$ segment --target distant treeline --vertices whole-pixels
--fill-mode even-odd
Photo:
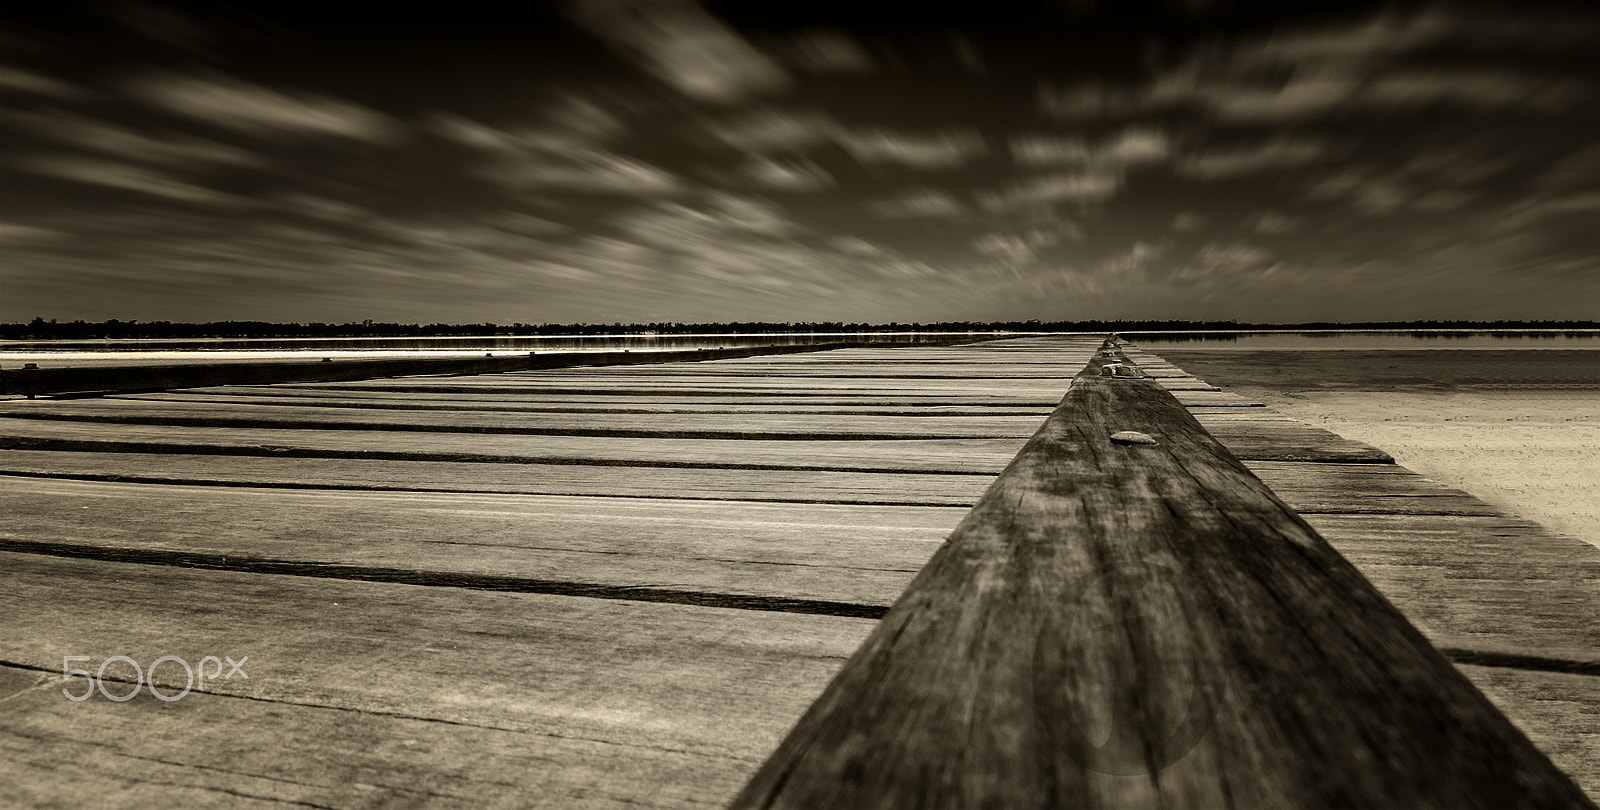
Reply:
[[[123,321],[115,319],[97,323],[78,320],[67,322],[37,318],[30,322],[0,324],[0,338],[10,340],[133,339],[437,337],[472,336],[640,335],[813,333],[972,332],[1113,332],[1230,331],[1257,329],[1315,330],[1385,329],[1401,330],[1464,329],[1507,331],[1535,329],[1600,329],[1598,321],[1405,321],[1342,323],[1257,324],[1234,321],[1130,320],[951,322],[926,323],[764,322],[694,323],[530,324],[404,324],[367,321],[338,324],[241,321],[194,323]]]

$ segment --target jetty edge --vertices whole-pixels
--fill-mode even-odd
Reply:
[[[863,341],[831,342],[714,349],[566,352],[487,351],[483,357],[348,359],[316,361],[246,362],[98,367],[30,368],[0,370],[0,395],[90,395],[151,392],[200,387],[322,382],[344,382],[406,376],[474,375],[559,368],[677,363],[823,351],[881,345]],[[973,339],[964,335],[948,340],[930,341],[923,345],[948,345]]]
[[[1538,808],[1595,806],[1362,575],[1122,351],[1114,335],[1074,379],[1063,399],[731,804],[733,808],[875,807]]]

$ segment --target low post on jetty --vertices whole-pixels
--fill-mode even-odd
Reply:
[[[1108,339],[1047,419],[733,803],[734,808],[1343,808],[1352,807],[1525,808],[1586,806],[1587,798],[1351,565]]]
[[[789,807],[1438,808],[1590,807],[1600,788],[1600,549],[1547,531],[1401,467],[1385,451],[1294,420],[1104,334],[1053,334],[935,346],[872,345],[620,364],[466,369],[367,369],[369,376],[188,378],[67,381],[26,400],[6,370],[0,418],[0,806],[117,804],[617,808]],[[248,677],[213,677],[206,658],[239,660]],[[193,690],[184,665],[207,667]]]

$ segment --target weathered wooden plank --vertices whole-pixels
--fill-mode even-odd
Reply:
[[[1592,800],[1600,799],[1600,731],[1600,677],[1499,667],[1458,665],[1458,669],[1503,710],[1523,732],[1584,790]]]
[[[869,435],[856,439],[802,438],[776,435],[765,438],[685,438],[648,436],[479,434],[424,431],[303,429],[252,427],[199,427],[0,418],[0,448],[100,452],[153,452],[304,457],[358,457],[371,459],[550,463],[683,464],[760,468],[990,473],[999,471],[1021,445],[1024,437],[998,438],[900,439]],[[1248,460],[1392,463],[1392,459],[1380,450],[1304,425],[1286,425],[1269,432],[1218,427],[1216,432],[1237,456]]]
[[[714,361],[702,364],[710,368],[725,369],[796,369],[812,367],[898,367],[927,370],[971,367],[979,370],[1001,367],[1030,368],[1054,368],[1070,364],[1065,358],[1091,356],[1094,351],[1068,346],[1056,350],[1039,352],[1032,356],[1016,353],[1001,355],[978,352],[966,347],[939,349],[937,353],[917,355],[895,351],[871,356],[860,356],[841,354],[818,355],[798,361],[794,358],[756,358]]]
[[[1252,460],[1393,463],[1393,458],[1386,452],[1361,442],[1350,440],[1327,431],[1298,422],[1248,422],[1216,419],[1205,426],[1209,432],[1239,458]]]
[[[369,807],[378,806],[580,808],[706,808],[711,797],[731,795],[754,766],[744,759],[667,749],[618,746],[612,743],[401,716],[193,692],[176,705],[159,703],[145,693],[123,704],[101,699],[74,704],[61,695],[60,671],[44,672],[0,665],[0,694],[6,695],[5,723],[0,725],[0,805],[11,807],[164,807]],[[83,728],[95,729],[93,743],[84,740]]]
[[[900,406],[1043,407],[1052,410],[1059,401],[1061,392],[1033,397],[921,395],[903,392],[893,394],[840,392],[833,394],[808,395],[804,392],[785,394],[762,393],[681,395],[521,392],[469,391],[453,386],[436,384],[435,378],[418,378],[429,380],[404,389],[387,390],[349,389],[334,387],[302,388],[286,385],[269,387],[229,387],[187,390],[189,394],[216,392],[224,395],[236,391],[255,396],[278,398],[356,398],[375,401],[447,401],[464,403],[533,404],[595,403],[600,404],[666,404],[738,407],[764,405],[801,406]]]
[[[785,438],[831,439],[857,437],[888,439],[1000,438],[1027,438],[1042,420],[1037,416],[921,417],[858,415],[845,421],[831,415],[731,413],[657,414],[646,421],[629,414],[585,413],[550,413],[528,414],[463,410],[384,410],[176,401],[150,403],[134,400],[36,401],[0,403],[0,432],[15,419],[73,420],[110,425],[131,424],[230,428],[391,430],[528,435],[582,435],[628,437]]]
[[[490,354],[480,357],[413,357],[369,359],[347,359],[336,362],[244,362],[165,365],[128,365],[22,369],[0,372],[0,392],[25,395],[155,389],[318,380],[347,380],[421,374],[489,374],[533,368],[687,362],[794,352],[820,352],[845,344],[813,344],[698,350],[668,350],[633,353],[622,351]]]
[[[51,712],[48,707],[69,704],[58,691],[62,655],[89,655],[96,666],[111,655],[126,655],[145,665],[167,654],[197,663],[205,655],[248,657],[247,677],[208,682],[207,693],[247,697],[270,706],[320,707],[454,724],[468,734],[481,730],[518,732],[531,751],[571,765],[583,749],[598,757],[591,770],[552,775],[528,773],[501,780],[531,791],[548,782],[569,788],[597,782],[611,767],[631,772],[658,767],[663,751],[691,754],[678,762],[721,759],[731,767],[708,769],[706,789],[726,788],[729,773],[770,747],[873,624],[859,619],[246,574],[0,553],[9,586],[0,593],[0,613],[8,617],[0,660],[56,675],[37,714],[7,707],[7,728],[81,739],[83,725],[72,711]],[[279,773],[324,770],[312,758],[322,746],[275,745],[265,754],[247,736],[231,762],[195,751],[176,761]],[[412,759],[394,750],[406,737],[372,740],[354,760],[383,761],[386,773]],[[113,751],[148,751],[171,746],[131,723]],[[140,715],[182,713],[194,703],[162,704],[144,695],[142,707],[115,707]],[[160,668],[158,682],[169,696],[184,688],[182,668]],[[441,779],[460,763],[438,762]],[[648,803],[648,795],[620,797]]]
[[[1188,406],[1233,407],[1256,408],[1264,407],[1263,403],[1226,391],[1176,391],[1172,392],[1179,403]]]
[[[1355,350],[1282,351],[1229,349],[1163,349],[1161,353],[1182,364],[1191,373],[1229,385],[1276,390],[1316,389],[1326,391],[1353,390],[1401,391],[1422,389],[1447,390],[1462,383],[1477,386],[1494,383],[1523,387],[1530,383],[1585,386],[1600,384],[1600,353],[1593,349],[1540,349],[1532,352],[1471,349],[1449,349],[1452,363],[1440,364],[1440,350]]]
[[[0,510],[9,516],[0,527],[0,539],[105,551],[97,559],[164,554],[248,568],[252,560],[395,569],[691,591],[886,606],[894,600],[963,515],[966,509],[581,497],[319,491],[291,491],[12,478],[0,494]]]
[[[1170,391],[1219,391],[1220,389],[1215,386],[1192,377],[1185,376],[1181,377],[1151,378],[1163,388]]]
[[[0,659],[60,674],[61,654],[89,654],[96,662],[121,653],[144,663],[169,653],[197,663],[204,655],[250,656],[249,678],[208,682],[206,691],[270,700],[355,709],[655,747],[746,757],[773,743],[786,724],[774,714],[794,715],[873,625],[864,619],[266,575],[2,553],[9,586],[0,598],[10,622],[0,646]],[[160,670],[164,692],[182,690],[182,669]],[[65,586],[75,595],[69,600],[43,598]],[[749,716],[738,728],[723,727],[728,716]],[[767,700],[790,709],[768,713]]]
[[[1204,425],[1213,422],[1232,421],[1298,422],[1298,420],[1267,407],[1239,407],[1195,405],[1187,407],[1191,414]],[[153,397],[162,395],[142,395]]]
[[[823,377],[863,380],[932,380],[956,378],[963,379],[1030,380],[1059,379],[1063,388],[1082,364],[1072,365],[1069,357],[1048,363],[993,362],[986,364],[905,361],[877,362],[738,365],[705,364],[703,368],[670,365],[622,369],[576,369],[540,372],[540,377],[565,380],[616,379],[675,379],[713,376],[737,378],[781,379]],[[1089,355],[1083,354],[1080,358],[1085,362]]]
[[[385,379],[331,384],[345,390],[457,390],[469,392],[624,394],[661,396],[718,393],[772,395],[805,393],[811,395],[898,395],[919,394],[943,396],[1033,396],[1059,394],[1067,380],[1059,378],[963,381],[918,379],[872,380],[832,377],[772,379],[704,375],[691,378],[671,377],[645,377],[623,378],[603,375],[569,379],[536,374],[509,373],[482,377],[452,377],[445,385],[422,378]],[[300,387],[327,388],[331,385],[306,383]]]
[[[209,403],[215,405],[270,405],[286,407],[318,407],[364,409],[475,411],[518,413],[696,413],[825,414],[833,416],[1035,416],[1040,422],[1054,407],[1054,403],[1019,406],[1008,404],[942,404],[938,403],[880,404],[870,399],[860,399],[847,404],[836,404],[801,401],[797,404],[747,404],[741,401],[728,402],[725,398],[710,402],[675,403],[670,401],[623,403],[604,401],[537,401],[532,398],[504,398],[496,400],[449,398],[443,395],[409,395],[405,397],[363,396],[344,396],[321,394],[282,396],[250,394],[196,393],[180,392],[127,395],[115,398],[154,402]]]
[[[1502,515],[1456,515],[1307,514],[1305,518],[1440,647],[1547,656],[1559,659],[1600,662],[1600,549],[1577,540],[1550,533],[1530,522]]]
[[[744,790],[735,807],[1493,807],[1580,806],[1584,797],[1355,570],[1152,381],[1085,376],[1076,381],[1062,403]],[[1156,444],[1117,444],[1108,437],[1128,429],[1156,436]]]
[[[578,464],[495,463],[319,458],[310,459],[158,453],[121,453],[0,450],[0,475],[45,476],[148,483],[421,492],[461,492],[787,502],[943,506],[971,506],[990,481],[985,475],[679,467]]]
[[[1451,515],[1499,515],[1498,509],[1469,494],[1439,484],[1395,464],[1348,464],[1258,461],[1251,460],[1246,465],[1292,508],[1301,513]]]
[[[0,419],[0,448],[116,453],[134,452],[260,456],[291,458],[356,458],[393,460],[697,466],[748,469],[842,470],[864,472],[939,472],[985,474],[998,472],[1023,443],[1023,439],[790,440],[445,434],[422,432],[300,430],[257,428],[206,428]]]

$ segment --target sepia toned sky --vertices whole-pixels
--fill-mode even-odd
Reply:
[[[110,0],[85,4],[12,2],[0,7],[0,320],[73,319],[468,322],[853,321],[1169,318],[1255,321],[1600,318],[1600,9],[1590,3],[996,2],[960,3],[590,0],[559,4],[193,3]]]

